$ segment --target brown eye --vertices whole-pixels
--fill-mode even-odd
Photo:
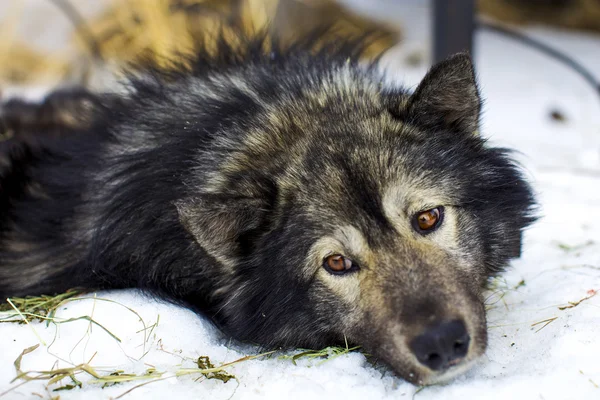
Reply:
[[[358,266],[354,263],[350,259],[338,254],[337,254],[326,257],[323,264],[324,268],[329,272],[333,274],[343,274],[357,270]]]
[[[416,215],[413,224],[416,230],[422,233],[427,233],[431,232],[437,228],[441,222],[443,218],[443,207],[440,206],[432,209],[420,212]]]

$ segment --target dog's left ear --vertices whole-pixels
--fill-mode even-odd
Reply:
[[[478,130],[481,105],[481,101],[475,77],[474,69],[469,55],[465,53],[459,53],[433,66],[420,83],[413,95],[409,98],[403,113],[407,121],[414,123],[419,126],[431,129],[447,129],[458,132],[473,133]]]

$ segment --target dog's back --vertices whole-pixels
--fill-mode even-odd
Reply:
[[[40,104],[18,100],[11,100],[2,107],[2,123],[6,138],[0,144],[0,293],[3,297],[36,293],[56,293],[84,283],[80,274],[90,274],[78,266],[83,260],[86,245],[75,235],[73,226],[77,224],[77,212],[83,202],[82,196],[89,181],[91,171],[98,167],[101,144],[108,136],[106,132],[105,110],[99,97],[83,90],[63,90],[51,94]]]

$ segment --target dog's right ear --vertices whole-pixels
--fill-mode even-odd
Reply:
[[[253,234],[264,223],[265,205],[263,200],[248,198],[241,199],[219,194],[205,194],[201,196],[178,201],[176,205],[181,223],[207,253],[226,266],[232,267],[236,260],[246,252],[251,244]]]
[[[477,85],[473,66],[469,55],[465,53],[459,53],[433,66],[420,83],[414,93],[410,96],[401,113],[403,119],[410,123],[429,129],[442,129],[459,132],[475,133],[478,129],[481,106],[481,100]]]

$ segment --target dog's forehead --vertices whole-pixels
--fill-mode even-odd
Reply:
[[[377,202],[387,199],[402,203],[435,201],[440,198],[457,197],[460,190],[460,174],[453,169],[444,169],[439,167],[440,159],[446,157],[459,158],[456,148],[450,155],[450,148],[441,154],[438,149],[430,148],[425,144],[415,144],[411,137],[404,140],[362,140],[354,133],[340,143],[334,140],[324,143],[312,144],[316,150],[307,152],[308,155],[303,173],[308,188],[313,194],[312,198],[333,203],[355,201]]]

